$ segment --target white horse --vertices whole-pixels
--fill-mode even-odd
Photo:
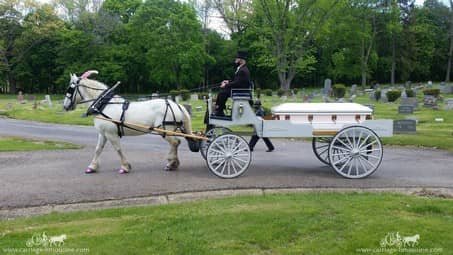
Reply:
[[[190,116],[185,108],[170,100],[158,99],[136,102],[130,102],[128,109],[124,112],[124,122],[129,123],[152,127],[159,127],[174,131],[173,130],[178,127],[177,123],[182,123],[181,130],[187,134],[192,134]],[[96,80],[88,79],[91,74],[97,74],[97,71],[87,71],[81,77],[77,77],[74,73],[70,75],[70,83],[63,104],[63,106],[66,111],[74,110],[79,103],[87,102],[96,100],[108,87],[104,84]],[[99,169],[99,165],[98,161],[107,140],[110,142],[120,157],[121,161],[120,174],[127,173],[131,170],[131,166],[127,160],[121,149],[120,142],[120,137],[118,125],[113,122],[97,118],[94,118],[94,125],[99,134],[94,156],[85,173],[94,173]],[[115,95],[108,103],[102,111],[103,115],[108,117],[115,121],[119,121],[123,112],[123,103],[125,99]],[[170,144],[170,149],[167,160],[169,160],[164,170],[176,170],[180,163],[178,158],[177,151],[180,141],[176,136],[163,136],[166,141]],[[129,128],[124,127],[124,136],[131,136],[142,135],[146,133]],[[192,142],[188,139],[188,143]]]

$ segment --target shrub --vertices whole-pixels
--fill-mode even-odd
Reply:
[[[170,90],[169,95],[173,97],[171,98],[174,98],[179,95],[181,94],[179,90]]]
[[[386,94],[389,102],[395,102],[401,95],[401,91],[399,90],[388,90]]]
[[[179,91],[183,101],[186,101],[190,99],[190,91],[186,89],[182,89]]]
[[[277,92],[277,94],[280,98],[281,97],[287,93],[287,91],[283,89],[279,89]]]
[[[437,98],[438,98],[440,93],[440,89],[424,89],[423,91],[424,95],[428,95],[435,96]]]
[[[374,97],[376,101],[379,101],[381,97],[381,91],[380,90],[376,90],[374,93]]]
[[[295,89],[292,89],[294,94],[297,95],[299,90],[297,88],[293,88]]]
[[[209,95],[207,92],[199,92],[198,94],[198,98],[201,100],[203,100],[203,96],[204,97],[207,99]]]
[[[255,97],[260,98],[261,96],[261,92],[262,92],[260,88],[256,88],[255,91]]]
[[[406,90],[406,93],[407,97],[415,97],[415,92],[413,90],[409,89],[410,90]]]
[[[346,86],[343,84],[336,84],[334,85],[333,86],[333,93],[336,98],[344,98],[344,97],[346,93]]]
[[[272,96],[273,92],[271,89],[265,89],[264,91],[263,89],[263,93],[267,96]]]

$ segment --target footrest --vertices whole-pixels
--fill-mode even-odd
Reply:
[[[212,115],[211,114],[210,119],[214,119],[223,120],[232,121],[232,117],[230,116],[222,116]]]

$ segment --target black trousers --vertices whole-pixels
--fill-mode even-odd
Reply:
[[[229,89],[223,89],[218,93],[216,101],[216,107],[215,111],[218,112],[222,112],[224,111],[226,102],[229,97],[231,97],[231,90]]]
[[[256,134],[252,136],[250,141],[249,144],[250,149],[253,150],[255,146],[259,139],[259,138]],[[265,137],[262,138],[266,145],[269,151],[270,150],[274,150],[274,147],[272,143],[269,138]]]

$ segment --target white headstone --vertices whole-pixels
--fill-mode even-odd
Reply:
[[[175,96],[175,102],[178,103],[182,101],[182,97],[180,95],[176,95],[178,96]]]
[[[190,99],[190,100],[195,101],[199,99],[198,96],[198,94],[191,94]]]
[[[331,83],[332,83],[331,79],[325,79],[324,84],[324,89],[323,94],[326,95],[330,95],[331,91]]]
[[[407,95],[406,90],[403,90],[401,96],[401,98],[407,98]]]
[[[52,102],[50,96],[51,95],[45,95],[45,100],[49,107],[52,107]]]
[[[351,95],[356,95],[357,85],[355,84],[354,83],[351,87]]]

